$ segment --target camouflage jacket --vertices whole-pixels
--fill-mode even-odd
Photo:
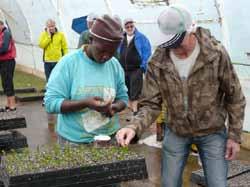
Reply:
[[[220,42],[213,38],[208,30],[201,28],[197,28],[195,35],[200,45],[200,53],[184,85],[169,55],[169,50],[161,48],[157,48],[149,62],[148,69],[146,76],[143,92],[143,98],[139,105],[140,109],[138,114],[127,127],[132,128],[136,131],[137,135],[141,134],[142,130],[152,124],[160,113],[162,103],[166,105],[168,110],[167,114],[168,126],[173,132],[180,136],[187,137],[201,136],[210,134],[225,128],[225,122],[228,116],[228,137],[240,143],[240,137],[242,129],[246,101],[241,89],[241,86],[228,54]]]

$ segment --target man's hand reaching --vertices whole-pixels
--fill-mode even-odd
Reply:
[[[116,137],[117,143],[124,147],[129,145],[129,144],[131,141],[135,136],[135,131],[133,129],[129,128],[124,128],[120,129],[116,134]]]

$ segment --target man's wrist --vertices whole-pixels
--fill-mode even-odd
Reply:
[[[229,132],[228,135],[228,139],[230,139],[239,144],[241,144],[242,140],[241,141],[241,136],[233,133],[231,132]]]

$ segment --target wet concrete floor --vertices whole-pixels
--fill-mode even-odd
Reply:
[[[48,128],[48,124],[47,115],[45,112],[41,101],[35,101],[37,102],[18,103],[18,110],[20,111],[25,115],[27,123],[27,128],[19,130],[27,137],[28,143],[30,148],[35,148],[39,145],[50,144],[56,142],[56,135]],[[149,176],[149,180],[126,182],[122,184],[122,187],[160,187],[160,182],[161,176],[160,172],[161,162],[160,163],[161,157],[161,149],[144,145],[132,145],[131,148],[145,155],[146,159],[148,172]],[[200,169],[199,165],[197,163],[197,158],[193,156],[190,156],[187,165],[185,169],[183,178],[184,182],[184,187],[189,187],[189,179],[191,172],[195,170]],[[250,162],[250,151],[242,149],[237,159],[248,161]],[[0,97],[0,106],[4,106],[5,101],[4,97]],[[152,134],[155,129],[150,128],[145,134]],[[127,114],[126,113],[121,116],[122,120],[124,120]]]

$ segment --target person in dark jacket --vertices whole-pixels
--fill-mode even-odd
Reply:
[[[134,24],[134,19],[128,18],[124,20],[125,35],[119,50],[120,56],[120,62],[124,69],[125,75],[126,85],[128,89],[129,101],[128,107],[131,108],[134,115],[137,113],[138,108],[137,106],[139,97],[141,93],[143,82],[143,73],[145,73],[147,69],[147,64],[148,60],[151,55],[151,45],[147,37],[143,34],[137,30]]]
[[[6,26],[5,28],[4,22],[0,20],[0,71],[2,83],[2,85],[4,93],[7,97],[7,104],[4,108],[0,108],[0,112],[11,111],[15,111],[16,109],[15,94],[14,89],[13,78],[15,67],[16,48],[10,32]]]

